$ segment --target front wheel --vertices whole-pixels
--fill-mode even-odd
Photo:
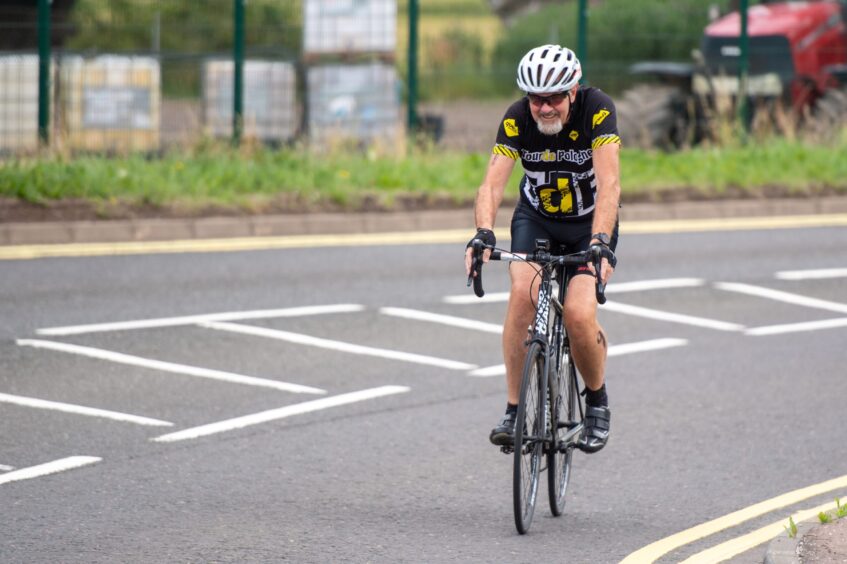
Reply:
[[[577,388],[575,368],[569,354],[564,354],[559,367],[551,366],[549,374],[549,393],[551,408],[551,427],[556,434],[547,454],[548,493],[551,512],[554,516],[561,516],[564,510],[566,494],[570,476],[573,448],[562,445],[562,440],[567,433],[577,425]]]
[[[534,342],[529,347],[524,368],[515,429],[513,489],[514,512],[516,527],[519,533],[524,534],[530,529],[536,503],[546,424],[545,409],[546,397],[546,366],[545,349],[540,343]]]

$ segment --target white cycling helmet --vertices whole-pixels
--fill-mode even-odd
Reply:
[[[567,91],[574,87],[582,77],[581,64],[572,50],[556,45],[548,44],[530,50],[520,61],[517,71],[517,83],[520,89],[527,93],[543,94]]]

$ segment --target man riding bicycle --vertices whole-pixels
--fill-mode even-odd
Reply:
[[[617,130],[615,108],[611,98],[595,87],[580,88],[581,66],[572,50],[553,44],[530,49],[517,66],[517,84],[527,95],[510,106],[500,124],[486,174],[476,196],[474,213],[477,232],[473,238],[492,246],[497,242],[493,230],[506,185],[516,162],[519,158],[525,173],[520,183],[520,197],[511,221],[511,252],[533,252],[537,238],[549,240],[552,248],[564,246],[572,253],[600,245],[604,256],[601,267],[601,280],[606,283],[614,271],[609,262],[617,243],[620,188],[619,160],[620,140]],[[573,358],[585,384],[586,414],[580,448],[587,452],[598,452],[607,443],[610,427],[610,414],[604,379],[607,343],[605,334],[597,319],[593,264],[578,268],[568,285],[564,316]],[[494,445],[507,446],[514,442],[518,398],[526,352],[526,332],[536,313],[533,302],[538,291],[536,268],[532,264],[510,262],[511,287],[503,334],[503,344],[507,386],[507,412],[491,432],[490,439]],[[472,275],[473,250],[469,242],[465,260],[467,275]],[[491,251],[484,251],[483,262],[487,262]]]

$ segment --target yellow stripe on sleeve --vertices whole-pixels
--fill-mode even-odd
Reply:
[[[610,135],[605,135],[595,138],[592,143],[592,149],[595,149],[601,146],[609,144],[621,144],[620,136],[612,134],[608,134]]]
[[[501,155],[517,160],[520,158],[519,153],[515,150],[505,145],[498,144],[493,147],[492,153]]]

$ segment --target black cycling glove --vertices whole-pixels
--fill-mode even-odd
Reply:
[[[478,228],[476,233],[474,237],[468,242],[466,248],[469,248],[473,246],[473,240],[480,240],[488,247],[494,247],[496,244],[496,238],[494,232],[491,230],[482,228]]]

